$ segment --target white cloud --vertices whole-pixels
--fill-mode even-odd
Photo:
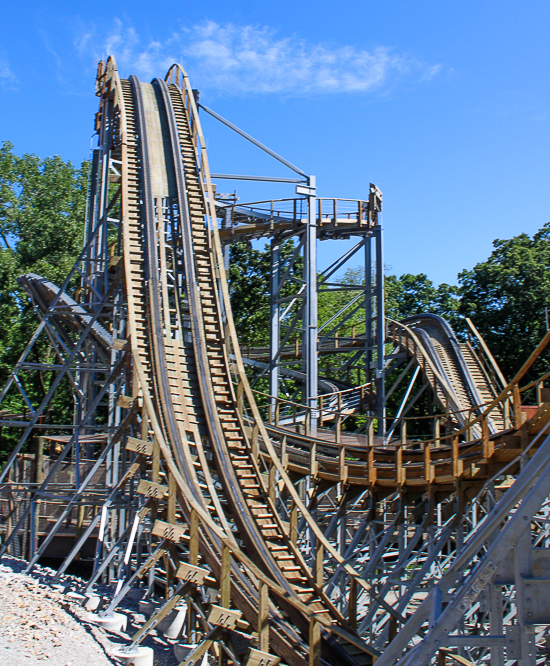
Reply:
[[[76,44],[81,54],[93,52],[97,59],[114,54],[122,74],[135,73],[144,77],[160,76],[174,62],[180,62],[188,72],[193,84],[203,89],[231,95],[258,93],[274,93],[292,95],[324,93],[367,93],[386,89],[399,79],[425,80],[434,76],[440,69],[440,65],[430,65],[381,45],[369,51],[350,46],[336,46],[325,44],[313,44],[297,37],[278,37],[275,31],[267,27],[223,25],[210,21],[173,33],[167,40],[145,42],[133,28],[124,28],[122,22],[116,21],[114,28],[98,49],[94,32],[83,33]]]
[[[13,88],[17,84],[18,80],[16,76],[11,69],[9,65],[8,60],[4,57],[0,55],[0,85],[8,86]]]

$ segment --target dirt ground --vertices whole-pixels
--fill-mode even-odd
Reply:
[[[109,633],[86,621],[87,613],[70,595],[84,592],[85,581],[73,576],[62,576],[59,587],[49,585],[55,572],[47,567],[36,567],[30,575],[22,573],[27,563],[18,559],[4,556],[0,561],[0,665],[5,666],[30,666],[35,664],[53,666],[109,666],[122,663],[113,656],[114,651],[128,644],[131,636],[144,619],[137,611],[137,605],[130,601],[116,611],[127,615],[128,623],[126,633],[115,634]],[[173,642],[153,632],[142,644],[154,648],[155,654],[155,666],[176,666],[178,662],[173,655]]]

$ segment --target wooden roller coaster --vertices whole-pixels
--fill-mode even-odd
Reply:
[[[472,322],[468,340],[458,341],[446,321],[427,313],[398,323],[384,318],[379,191],[372,185],[366,201],[317,200],[313,178],[297,179],[299,198],[246,205],[215,194],[199,118],[198,98],[181,66],[174,65],[163,80],[120,79],[113,57],[98,66],[97,88],[101,106],[95,120],[99,140],[92,164],[86,243],[66,282],[59,287],[35,274],[20,277],[42,320],[0,396],[0,402],[18,394],[29,408],[26,415],[3,411],[0,425],[23,433],[0,474],[2,552],[29,558],[28,571],[44,556],[60,556],[58,576],[79,556],[93,563],[88,591],[101,581],[111,584],[112,596],[100,616],[113,612],[132,588],[156,603],[154,613],[128,642],[128,655],[176,609],[187,609],[181,641],[193,646],[181,664],[194,665],[206,655],[222,664],[317,666],[324,664],[368,665],[451,663],[503,665],[547,663],[550,578],[550,439],[550,396],[542,378],[520,388],[520,384],[550,339],[549,333],[514,379],[507,383]],[[272,238],[271,346],[241,351],[232,314],[227,276],[228,243],[259,237]],[[315,261],[316,239],[334,239],[357,236],[370,263],[370,240],[376,239],[377,278],[373,284],[368,263],[363,281],[337,321],[317,326],[316,292],[338,286],[329,281],[344,259],[319,277]],[[28,353],[42,334],[56,352],[56,364],[42,365],[52,378],[40,405],[33,405],[25,393],[24,373],[37,370]],[[71,425],[44,423],[51,397],[65,385],[75,394],[75,414]],[[365,332],[339,335],[338,327],[352,307],[365,307]],[[298,292],[283,297],[281,287],[303,250],[304,279]],[[318,377],[318,359],[340,357],[340,372]],[[430,392],[432,414],[409,416],[411,407]],[[303,337],[281,333],[279,324],[288,313],[294,329],[301,322]],[[301,233],[282,270],[280,243]],[[398,409],[390,418],[386,406],[391,395],[400,396]],[[278,390],[282,379],[302,388],[291,394]],[[304,174],[225,120],[221,120],[292,168]],[[534,406],[522,406],[522,394],[537,393]],[[269,392],[251,387],[269,374]],[[397,368],[392,388],[387,381],[390,368]],[[33,440],[36,454],[22,453]]]

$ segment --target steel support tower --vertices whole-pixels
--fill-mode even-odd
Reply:
[[[20,436],[0,475],[1,552],[27,558],[29,572],[41,557],[63,550],[58,576],[79,556],[91,563],[90,594],[101,580],[112,588],[104,614],[118,610],[130,590],[139,590],[153,615],[126,643],[129,656],[162,620],[186,613],[179,640],[195,646],[182,664],[197,664],[207,652],[220,663],[273,666],[474,664],[534,666],[548,662],[550,554],[550,396],[542,378],[525,384],[527,374],[550,340],[549,332],[511,382],[505,379],[472,321],[467,338],[461,341],[441,318],[425,313],[401,322],[384,319],[381,193],[372,184],[364,201],[318,198],[314,179],[209,109],[202,108],[298,173],[296,198],[244,203],[215,195],[211,179],[237,176],[210,173],[195,92],[181,67],[174,65],[163,80],[121,79],[113,57],[98,67],[97,145],[92,160],[85,246],[62,286],[30,273],[19,278],[34,303],[40,324],[1,392],[1,426]],[[232,243],[260,239],[270,242],[270,338],[267,345],[243,348],[236,336],[226,275]],[[353,240],[330,266],[318,267],[318,245]],[[45,373],[50,384],[38,404],[27,390],[35,372]],[[51,423],[52,404],[73,398],[73,418]],[[342,295],[336,312],[320,316],[326,296]],[[414,415],[411,409],[430,394],[430,412]],[[56,357],[39,355],[43,339]]]

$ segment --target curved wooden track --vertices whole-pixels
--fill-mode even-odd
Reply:
[[[87,333],[105,364],[125,372],[109,397],[114,426],[103,441],[109,447],[123,445],[122,478],[112,481],[101,513],[89,523],[88,537],[99,523],[98,550],[90,590],[111,562],[118,561],[118,585],[108,610],[113,610],[135,582],[150,575],[150,590],[161,581],[168,600],[132,639],[135,646],[172,609],[185,600],[188,610],[188,635],[200,642],[189,665],[211,648],[222,661],[273,666],[280,660],[293,666],[331,664],[372,665],[395,636],[397,625],[405,626],[408,604],[416,604],[414,588],[401,596],[408,573],[419,563],[405,564],[418,543],[429,549],[436,506],[456,495],[461,508],[500,470],[515,474],[522,453],[550,423],[550,403],[543,401],[528,421],[523,414],[518,384],[525,367],[499,395],[489,386],[472,349],[460,345],[442,322],[426,314],[390,326],[389,340],[419,368],[442,406],[451,414],[448,431],[429,441],[407,441],[406,428],[387,444],[373,437],[373,423],[364,436],[319,429],[306,435],[286,423],[264,424],[247,378],[232,317],[207,157],[193,90],[181,66],[172,66],[165,79],[143,84],[136,76],[121,80],[113,57],[99,67],[97,90],[102,102],[97,119],[107,167],[100,180],[110,208],[119,210],[118,242],[106,235],[100,240],[105,248],[118,245],[122,256],[109,259],[106,296],[124,282],[117,307],[123,314],[117,330],[87,305],[34,274],[19,278],[38,306],[47,311],[53,303],[60,303],[59,334],[67,343]],[[355,524],[350,544],[346,542],[346,497],[364,497],[371,505],[361,505],[361,525]],[[324,530],[319,527],[317,501],[323,493],[338,506]],[[259,654],[235,657],[233,639],[239,630]],[[398,529],[414,544],[385,557]],[[137,532],[148,547],[146,557],[130,562]],[[376,505],[388,498],[384,531],[375,526]],[[80,488],[56,522],[56,530],[79,500]],[[125,491],[128,515],[118,516],[115,500]],[[426,506],[421,530],[414,513],[423,502]],[[47,547],[48,537],[31,559],[31,568]],[[114,536],[108,549],[101,542],[106,529]],[[204,601],[207,588],[215,591],[215,603]],[[395,558],[397,575],[384,578]],[[333,538],[336,522],[343,524],[338,541]],[[370,520],[372,534],[359,546]],[[355,404],[363,403],[363,392],[354,396]],[[108,447],[95,464],[106,461]],[[419,576],[430,569],[419,565]]]
[[[218,580],[224,575],[224,548],[232,552],[231,602],[253,625],[258,617],[261,591],[256,578],[261,571],[271,593],[269,643],[272,650],[290,663],[306,664],[312,617],[320,639],[313,638],[327,663],[369,664],[372,652],[353,633],[353,629],[328,600],[287,532],[269,497],[260,459],[242,421],[242,398],[234,394],[229,353],[238,354],[226,288],[219,241],[212,211],[213,201],[207,162],[195,104],[187,78],[180,67],[172,68],[166,80],[144,85],[135,77],[121,81],[111,58],[100,78],[104,96],[115,94],[122,168],[124,261],[128,312],[128,330],[137,377],[133,391],[134,399],[143,400],[143,440],[152,434],[174,485],[165,518],[168,524],[190,525],[195,514],[199,519],[199,553],[192,556],[191,566],[206,566]],[[251,572],[242,573],[243,561],[256,563]],[[246,380],[240,357],[237,361],[241,384]],[[152,466],[151,484],[160,481]],[[255,429],[263,430],[258,414]]]

